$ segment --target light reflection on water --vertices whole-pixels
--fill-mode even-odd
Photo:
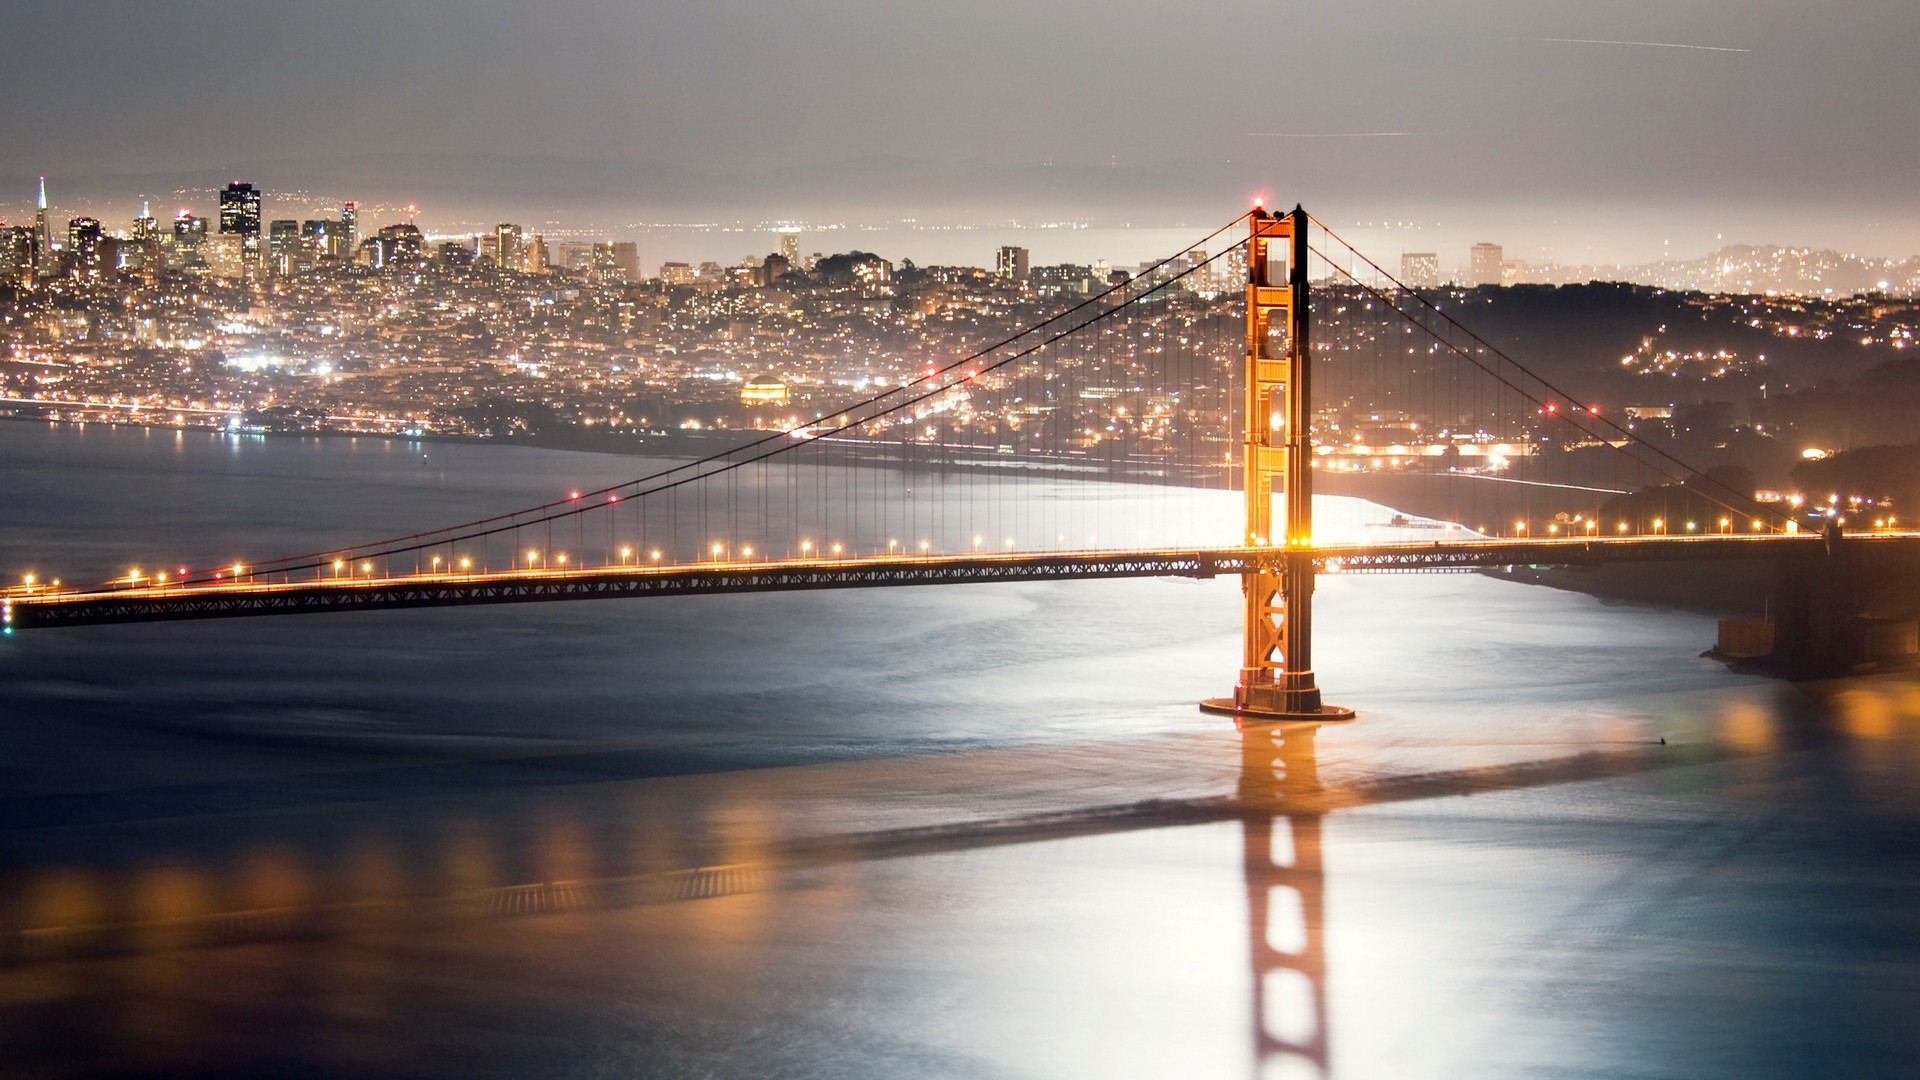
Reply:
[[[1186,1076],[1889,1075],[1916,1054],[1902,1017],[1916,997],[1915,840],[1920,681],[1877,677],[1794,691],[1697,660],[1712,623],[1471,576],[1327,579],[1322,586],[1321,683],[1362,720],[1316,730],[1235,732],[1192,708],[1232,676],[1238,606],[1232,582],[1017,586],[322,618],[20,636],[0,656],[0,1061],[10,1073],[370,1075]],[[258,479],[327,472],[331,446],[269,458]]]

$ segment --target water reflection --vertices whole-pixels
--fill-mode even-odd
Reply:
[[[1242,728],[1242,764],[1238,791],[1245,810],[1242,820],[1244,874],[1247,898],[1249,951],[1251,959],[1255,1074],[1265,1080],[1307,1080],[1325,1075],[1329,1060],[1326,1008],[1325,881],[1322,863],[1322,813],[1299,808],[1316,802],[1321,793],[1315,751],[1318,724],[1248,725]]]
[[[128,1071],[191,1067],[212,1055],[272,1066],[287,1045],[337,1067],[401,1068],[416,1043],[459,1039],[474,1016],[490,1022],[500,1062],[525,1064],[556,1015],[581,1042],[579,1065],[659,1039],[700,1044],[723,1056],[737,1028],[769,1008],[792,1015],[779,1037],[812,1040],[766,1051],[820,1060],[819,1075],[910,1075],[884,1053],[838,1059],[835,1039],[934,1041],[927,1028],[869,1013],[821,1035],[806,1032],[849,1001],[1011,995],[987,1010],[1010,1057],[1027,1051],[1007,1017],[1039,983],[1008,980],[994,919],[955,929],[944,920],[972,905],[1017,913],[1013,943],[1038,967],[1088,963],[1083,946],[1054,941],[1073,922],[1101,919],[1102,905],[1182,902],[1110,889],[1116,867],[1173,846],[1195,854],[1191,867],[1154,866],[1131,881],[1155,890],[1181,870],[1200,873],[1211,896],[1182,914],[1223,922],[1192,963],[1210,973],[1207,994],[1245,1020],[1210,1033],[1204,1050],[1261,1079],[1332,1076],[1334,1033],[1353,1045],[1382,1022],[1329,997],[1330,966],[1370,985],[1402,978],[1408,957],[1361,957],[1332,948],[1356,917],[1330,908],[1326,882],[1352,848],[1329,849],[1329,819],[1362,807],[1528,789],[1730,762],[1809,744],[1810,732],[1734,702],[1702,713],[1710,738],[1682,745],[1596,741],[1479,765],[1492,751],[1431,740],[1428,767],[1380,767],[1415,741],[1363,725],[1254,727],[1089,746],[1046,746],[548,789],[488,808],[456,801],[382,802],[353,813],[331,806],[294,825],[286,809],[201,818],[213,839],[136,867],[40,866],[8,883],[0,1019],[53,1018],[45,1032],[89,1028],[100,1059]],[[1880,682],[1837,691],[1833,725],[1862,745],[1913,742],[1920,698],[1904,685]],[[651,999],[657,981],[722,1012],[707,1028],[660,1031],[693,1005]],[[1136,801],[1110,801],[1134,788],[1153,762],[1172,762],[1179,779]],[[1165,993],[1152,970],[1125,972],[1140,995]],[[1048,890],[1072,897],[1045,916],[1027,910]],[[275,1029],[246,1022],[260,1010],[295,1010]],[[596,1012],[606,1000],[637,1011],[642,1022]],[[0,1035],[0,1061],[18,1060],[23,1044]],[[1136,769],[1097,789],[1089,780],[1114,767]],[[58,1038],[49,1034],[36,1051],[58,1059]],[[1173,935],[1174,927],[1147,919],[1132,924]],[[1079,1041],[1099,1029],[1065,1027]]]

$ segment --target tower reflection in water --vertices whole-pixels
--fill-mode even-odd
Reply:
[[[1254,1075],[1264,1080],[1305,1080],[1326,1075],[1328,1060],[1322,828],[1315,744],[1319,724],[1243,725],[1240,783],[1248,943],[1251,962]]]
[[[1319,783],[1313,725],[1249,726],[1240,733],[1236,786],[1185,798],[1088,805],[1077,791],[1066,805],[980,820],[898,825],[871,831],[845,828],[844,807],[893,817],[870,800],[930,783],[928,769],[949,768],[973,786],[1008,779],[1017,766],[1058,800],[1078,746],[1058,757],[1030,749],[833,767],[833,799],[823,804],[815,769],[751,771],[635,788],[563,815],[554,807],[529,819],[509,806],[492,815],[429,804],[345,843],[337,834],[297,834],[269,822],[280,847],[208,845],[163,871],[82,873],[54,868],[30,875],[0,939],[0,987],[39,1001],[40,1016],[68,1016],[100,1033],[90,1050],[101,1060],[157,1069],[215,1060],[276,1063],[292,1050],[344,1065],[388,1065],[407,1058],[398,1033],[428,1041],[451,1037],[417,995],[424,978],[460,1007],[489,1016],[520,1003],[511,982],[442,980],[433,962],[489,973],[519,972],[529,948],[545,966],[613,998],[651,994],[597,958],[625,952],[645,971],[701,970],[715,1000],[766,1004],[756,980],[724,969],[726,957],[783,956],[846,936],[845,926],[872,927],[901,879],[881,863],[1204,825],[1240,829],[1246,934],[1212,939],[1232,949],[1197,959],[1227,981],[1210,985],[1230,1012],[1251,1005],[1251,1023],[1219,1030],[1252,1035],[1250,1075],[1267,1078],[1325,1077],[1329,1070],[1321,819],[1340,799]],[[921,969],[904,986],[941,971],[958,986],[973,974],[1001,981],[963,948],[943,967],[928,960],[953,944],[908,936],[864,954],[863,963],[882,966],[904,954]],[[283,980],[331,986],[277,1046],[243,1019],[278,997]],[[1126,760],[1149,762],[1183,754],[1213,777],[1232,759],[1235,741],[1212,736],[1127,746]],[[780,918],[742,920],[742,904],[758,894],[777,906]],[[988,890],[1008,883],[1006,863],[970,870]],[[834,822],[807,822],[808,809],[837,808]],[[1221,915],[1237,917],[1238,895],[1224,893]],[[1240,1057],[1231,1044],[1213,1043],[1213,1056]],[[1165,990],[1146,969],[1140,992]],[[856,1000],[864,992],[855,977],[841,990]],[[57,1041],[30,1041],[32,1047],[58,1055]]]

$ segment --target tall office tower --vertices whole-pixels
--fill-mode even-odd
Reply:
[[[1440,283],[1440,266],[1438,254],[1433,252],[1403,252],[1401,257],[1400,278],[1405,285],[1417,289],[1437,287]]]
[[[1501,285],[1504,256],[1503,246],[1496,244],[1483,242],[1474,244],[1471,249],[1469,275],[1472,285]]]
[[[237,281],[245,279],[251,271],[245,252],[244,235],[237,233],[218,233],[205,237],[199,249],[206,271],[215,277]]]
[[[207,234],[205,219],[193,215],[183,209],[173,223],[173,262],[178,268],[190,270],[205,270],[205,262],[202,250]]]
[[[76,278],[100,279],[104,272],[103,249],[105,236],[100,221],[91,217],[76,217],[68,222],[67,245],[69,272]]]
[[[132,235],[134,240],[144,242],[158,236],[159,232],[156,219],[151,216],[149,200],[143,199],[142,206],[140,213],[133,223]]]
[[[535,234],[530,243],[526,247],[523,258],[523,268],[530,273],[545,273],[551,266],[548,248],[543,235]]]
[[[779,254],[786,260],[789,267],[796,269],[800,267],[800,233],[796,230],[781,233],[779,247]],[[638,279],[637,273],[633,275],[633,281]]]
[[[425,244],[423,235],[412,223],[401,223],[382,227],[377,233],[376,267],[399,266],[418,266],[425,257]]]
[[[317,264],[324,259],[340,259],[344,257],[339,249],[341,245],[339,239],[344,230],[342,222],[326,219],[307,219],[302,222],[300,228],[300,259],[306,263]]]
[[[45,177],[39,177],[39,188],[33,236],[34,248],[34,276],[43,278],[53,276],[54,264],[48,221],[48,206]]]
[[[25,281],[31,279],[35,271],[34,254],[34,234],[31,226],[0,226],[0,280],[13,281]]]
[[[270,272],[283,277],[292,273],[301,266],[301,244],[300,221],[290,219],[277,219],[269,223],[267,252]]]
[[[524,262],[524,235],[521,226],[512,224],[500,223],[496,227],[492,253],[497,268],[503,270],[522,270]]]
[[[1002,246],[998,251],[996,263],[996,272],[999,277],[1016,281],[1026,281],[1030,274],[1030,254],[1027,248],[1015,246]]]
[[[348,201],[343,204],[340,221],[341,228],[338,243],[333,245],[333,258],[350,259],[357,246],[359,238],[357,223],[357,201]]]
[[[262,229],[261,196],[251,183],[230,182],[220,196],[219,234],[237,234],[241,239],[242,258],[248,265],[257,264],[261,254],[261,233]]]

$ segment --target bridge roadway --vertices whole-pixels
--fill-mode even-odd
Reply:
[[[9,588],[0,605],[7,633],[14,629],[264,615],[628,597],[987,582],[1154,577],[1211,578],[1305,556],[1324,572],[1440,571],[1516,565],[1557,566],[1633,562],[1769,558],[1822,551],[1826,542],[1817,533],[1753,535],[1705,535],[1572,539],[1497,539],[1333,545],[1290,551],[1277,548],[1187,548],[1024,553],[985,553],[594,567],[483,572],[443,572],[360,578],[274,581],[265,579],[166,585],[138,584],[55,591],[39,586]],[[1908,549],[1920,559],[1920,531],[1848,535],[1843,544]]]

